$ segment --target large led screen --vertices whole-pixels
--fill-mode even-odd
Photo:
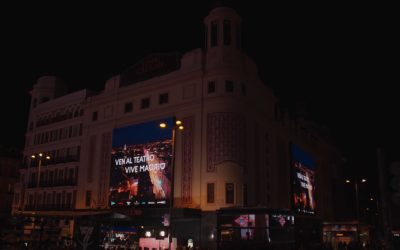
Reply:
[[[172,134],[173,118],[170,118],[162,120],[156,121],[114,129],[113,133],[110,182],[110,207],[137,207],[141,206],[152,207],[163,207],[168,206],[171,198],[172,151]],[[161,129],[159,125],[162,122],[167,123],[167,127]]]
[[[315,193],[315,162],[313,156],[295,144],[291,144],[291,154],[292,176],[292,188],[293,208],[297,213],[305,214],[314,215],[316,210]]]

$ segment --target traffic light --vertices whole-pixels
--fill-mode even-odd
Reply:
[[[390,177],[389,184],[390,182],[390,186],[393,191],[391,195],[391,199],[394,205],[399,206],[400,208],[400,161],[394,161],[396,162],[392,162],[389,166]]]

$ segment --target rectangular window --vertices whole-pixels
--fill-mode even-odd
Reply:
[[[91,205],[91,201],[92,197],[91,199],[92,192],[90,191],[86,191],[85,203],[86,207],[89,207]]]
[[[227,204],[233,204],[234,202],[234,184],[232,183],[226,183],[225,188],[225,199]]]
[[[145,98],[141,100],[141,109],[145,109],[150,107],[150,98]]]
[[[71,185],[75,184],[74,177],[74,169],[72,168],[69,169],[68,184]]]
[[[49,194],[48,192],[46,201],[47,203],[45,204],[50,205],[52,204],[52,197],[50,192]]]
[[[211,47],[217,46],[218,40],[217,35],[218,37],[218,25],[217,21],[213,21],[211,24]]]
[[[66,207],[69,208],[71,207],[72,203],[72,193],[67,193],[66,203]]]
[[[213,183],[207,183],[207,203],[214,203],[215,199],[214,197],[215,191],[215,184]]]
[[[124,109],[124,113],[127,113],[132,112],[133,108],[133,103],[131,102],[127,102],[129,103],[125,103]]]
[[[215,87],[215,82],[214,81],[210,81],[209,83],[208,81],[208,93],[214,93],[216,88],[215,89],[216,85]]]
[[[230,45],[231,43],[231,25],[229,20],[224,20],[223,25],[224,44],[225,45]]]
[[[98,118],[98,112],[96,111],[95,110],[92,114],[92,121],[96,121]]]
[[[225,88],[226,92],[233,92],[234,90],[234,86],[233,81],[227,80],[225,83]]]
[[[160,94],[159,97],[159,104],[166,104],[168,103],[168,99],[169,99],[168,93],[162,93],[164,94]]]
[[[28,201],[28,205],[31,206],[33,205],[34,198],[33,195],[29,195]]]

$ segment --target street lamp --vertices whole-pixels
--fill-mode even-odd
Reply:
[[[36,186],[36,191],[37,193],[40,186],[40,179],[41,171],[42,159],[50,160],[51,159],[50,155],[47,155],[43,153],[39,153],[36,156],[35,154],[31,155],[31,158],[34,159],[38,158],[38,174]],[[34,212],[37,213],[37,209],[39,201],[38,197],[40,196],[38,195],[36,196]],[[39,245],[41,245],[42,231],[43,221],[40,226],[41,226],[39,236]],[[37,214],[34,221],[34,228],[36,228],[36,220],[38,219]]]
[[[361,178],[360,180],[356,178],[353,182],[354,182],[355,191],[356,201],[356,213],[357,225],[356,229],[357,233],[356,238],[358,242],[359,240],[359,225],[360,221],[359,214],[359,199],[358,186],[359,182],[364,183],[368,181],[364,178]],[[352,183],[352,181],[348,179],[347,178],[345,182],[348,184]]]
[[[172,225],[172,217],[173,201],[174,197],[173,192],[174,182],[174,178],[175,158],[175,147],[176,133],[176,129],[181,130],[185,129],[181,120],[174,119],[174,123],[172,125],[172,152],[171,171],[170,192],[171,198],[170,196],[169,213],[169,228],[168,245],[168,249],[171,249],[172,235],[172,229],[171,231]],[[158,125],[163,129],[168,128],[168,124],[164,122],[162,122]]]
[[[40,178],[41,170],[42,158],[44,158],[48,160],[49,160],[52,158],[48,155],[46,155],[42,153],[38,153],[36,156],[35,154],[31,155],[31,158],[34,159],[38,158],[39,159],[38,164],[38,171],[37,186],[35,187],[39,188]]]
[[[356,203],[356,218],[358,222],[359,220],[359,199],[358,186],[359,182],[364,183],[368,181],[364,178],[363,178],[359,180],[357,179],[355,179],[354,184],[355,189]],[[348,184],[352,183],[352,181],[348,179],[347,179],[344,181]]]

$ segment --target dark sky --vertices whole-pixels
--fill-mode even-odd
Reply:
[[[258,63],[261,77],[265,83],[273,88],[277,96],[283,101],[304,100],[307,104],[310,117],[318,122],[331,128],[334,139],[342,149],[353,168],[370,169],[374,166],[375,147],[379,145],[394,146],[399,142],[399,92],[395,90],[399,82],[398,71],[397,34],[394,17],[389,13],[390,7],[354,5],[336,6],[274,6],[263,1],[250,4],[247,0],[242,3],[232,4],[243,19],[243,49]],[[86,88],[101,89],[108,78],[119,73],[148,54],[157,52],[186,51],[203,46],[203,18],[207,15],[212,1],[189,1],[178,5],[152,3],[139,5],[75,6],[17,6],[3,9],[2,22],[2,43],[3,97],[1,103],[3,117],[1,145],[22,147],[26,125],[29,97],[28,92],[40,75],[54,74],[66,80],[72,91]]]

